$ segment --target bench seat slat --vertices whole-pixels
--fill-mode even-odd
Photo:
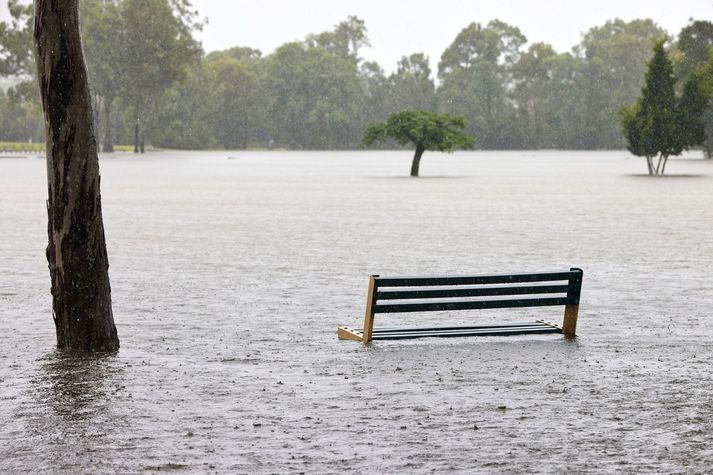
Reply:
[[[373,306],[374,313],[393,313],[410,312],[464,310],[475,309],[509,308],[522,307],[550,306],[567,305],[567,297],[559,297],[557,298],[533,298],[502,300],[472,301],[450,302],[393,303],[378,303]]]
[[[461,297],[469,297],[511,295],[545,294],[554,293],[562,293],[566,294],[569,288],[569,285],[538,285],[534,286],[494,287],[466,288],[438,289],[422,290],[377,290],[377,300],[390,300],[413,299],[436,298]]]
[[[571,276],[575,275],[575,272],[549,272],[548,273],[514,274],[467,276],[422,277],[376,277],[375,281],[379,287],[405,287],[428,286],[464,285],[499,284],[533,282],[562,281],[568,281]]]
[[[494,324],[486,325],[447,325],[407,327],[376,327],[373,329],[373,333],[386,332],[405,332],[410,331],[423,332],[435,330],[437,331],[444,330],[470,330],[487,329],[505,327],[505,326],[514,328],[519,327],[529,327],[535,325],[542,325],[542,323],[536,321],[536,322],[513,323],[493,325]],[[363,329],[356,329],[357,332],[363,332]]]
[[[410,339],[429,337],[454,337],[477,336],[501,336],[523,334],[531,334],[562,333],[561,329],[537,323],[529,325],[510,325],[483,327],[470,329],[452,330],[442,330],[435,328],[429,331],[405,331],[375,332],[372,336],[372,340],[387,340]]]

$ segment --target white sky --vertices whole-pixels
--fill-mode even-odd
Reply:
[[[713,21],[713,0],[494,0],[488,1],[460,0],[193,0],[202,16],[208,17],[209,23],[200,35],[206,52],[236,45],[256,47],[267,54],[284,42],[302,39],[308,34],[329,30],[352,13],[365,20],[372,47],[362,53],[367,59],[376,60],[387,72],[395,69],[396,62],[403,56],[416,52],[426,52],[435,68],[443,51],[452,42],[459,31],[473,21],[485,24],[494,17],[519,27],[530,42],[543,41],[551,44],[559,52],[568,51],[580,41],[582,32],[616,17],[628,20],[639,18],[651,18],[674,36],[692,18]]]
[[[372,47],[361,52],[365,58],[378,61],[386,71],[391,71],[402,56],[417,52],[425,52],[435,67],[443,51],[453,40],[459,31],[473,21],[484,24],[492,19],[497,18],[520,28],[530,42],[543,41],[551,44],[559,52],[568,51],[580,41],[581,33],[616,17],[628,20],[639,18],[650,18],[675,36],[690,18],[713,21],[713,0],[493,0],[489,1],[463,0],[192,0],[202,17],[207,17],[210,23],[198,35],[206,51],[229,48],[236,45],[255,47],[267,55],[284,42],[303,39],[307,34],[330,30],[349,15],[356,15],[365,21]],[[6,0],[0,0],[0,19],[7,20]]]

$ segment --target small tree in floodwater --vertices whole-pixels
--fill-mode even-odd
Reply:
[[[78,0],[35,0],[34,34],[38,77],[45,121],[48,182],[48,227],[49,241],[47,252],[52,285],[53,309],[58,345],[60,349],[87,351],[114,351],[119,348],[119,342],[112,312],[108,266],[101,206],[99,167],[91,101],[79,27]]]
[[[377,123],[369,126],[363,136],[363,143],[366,147],[376,142],[392,138],[401,145],[413,144],[416,148],[410,174],[413,178],[418,176],[421,157],[426,150],[449,152],[460,149],[468,149],[473,147],[476,139],[458,130],[466,127],[465,119],[461,116],[441,115],[433,112],[417,110],[415,111],[407,110],[390,115],[386,123]]]
[[[704,139],[704,124],[702,115],[706,105],[706,99],[697,83],[698,79],[695,75],[685,84],[682,98],[677,98],[674,91],[675,82],[673,66],[664,49],[665,39],[656,43],[654,47],[654,54],[648,65],[645,82],[641,95],[635,104],[621,108],[620,118],[629,151],[635,155],[646,157],[649,175],[663,175],[669,157],[679,155],[685,148],[702,143]]]

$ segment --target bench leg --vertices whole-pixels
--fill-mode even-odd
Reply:
[[[375,279],[375,275],[370,276],[365,314],[365,318],[363,328],[363,333],[362,342],[366,344],[370,343],[372,336],[374,320],[374,314],[373,307],[375,303],[376,296]]]
[[[563,335],[571,337],[575,336],[578,314],[578,309],[579,305],[566,305],[565,308],[563,324],[562,329]]]

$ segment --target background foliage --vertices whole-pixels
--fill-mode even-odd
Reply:
[[[616,116],[624,105],[635,102],[642,86],[654,42],[668,35],[651,20],[613,20],[590,29],[570,52],[559,53],[546,43],[530,42],[516,26],[495,20],[487,24],[471,23],[455,35],[452,43],[443,53],[434,73],[424,53],[408,52],[388,75],[379,64],[365,61],[359,54],[369,44],[367,27],[361,19],[351,16],[329,31],[313,34],[301,41],[284,44],[268,55],[244,45],[205,54],[193,34],[202,27],[188,0],[82,0],[82,25],[100,143],[109,151],[115,144],[141,142],[158,147],[188,149],[224,148],[357,149],[367,124],[385,121],[390,114],[409,108],[465,116],[468,134],[478,137],[478,149],[618,149],[626,146]],[[0,141],[43,142],[43,129],[35,83],[31,39],[31,7],[9,0],[12,21],[0,23],[0,79],[13,86],[0,89]],[[686,80],[706,63],[713,40],[713,23],[692,20],[670,47],[679,92]],[[707,129],[713,128],[713,111],[707,106]]]

